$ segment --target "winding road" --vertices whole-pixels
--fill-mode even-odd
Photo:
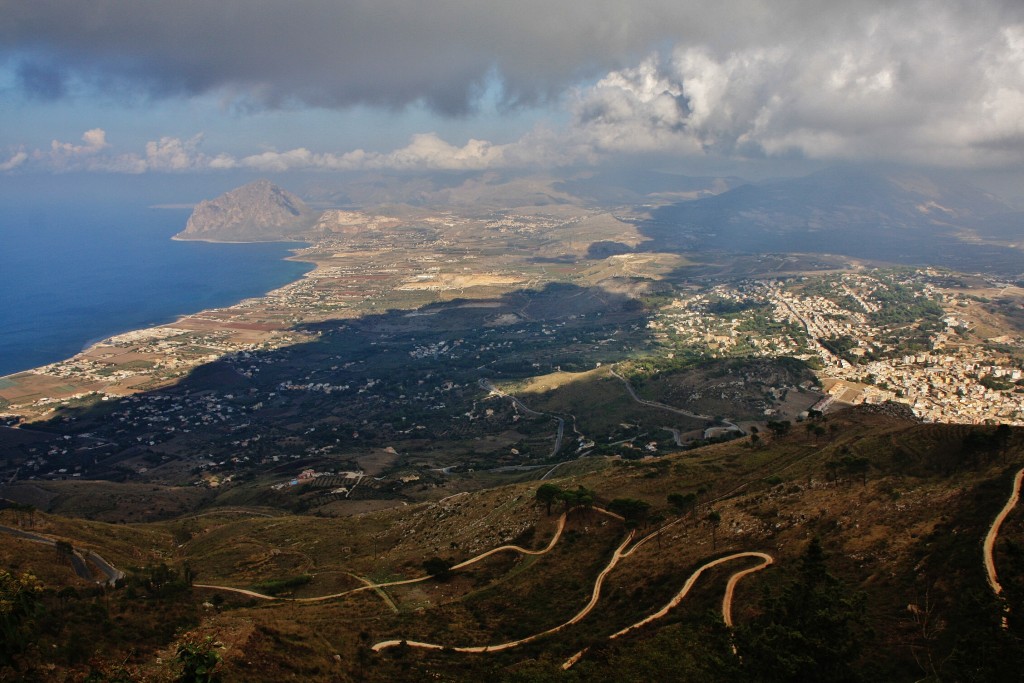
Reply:
[[[635,531],[631,531],[623,542],[616,548],[610,561],[598,576],[593,587],[590,601],[574,616],[564,623],[539,633],[519,639],[497,644],[481,646],[446,646],[418,641],[400,640],[386,640],[377,643],[371,647],[376,652],[405,643],[406,645],[423,649],[447,649],[459,652],[470,653],[495,652],[514,648],[563,630],[585,618],[597,605],[605,578],[625,555],[623,551],[633,539]]]
[[[374,591],[393,607],[393,603],[387,598],[381,589],[389,587],[412,584],[426,581],[434,577],[430,575],[409,579],[379,583],[372,583],[365,579],[353,574],[349,574],[365,584],[360,587],[327,595],[303,598],[294,598],[273,596],[242,588],[209,584],[193,584],[193,588],[198,588],[230,592],[259,599],[307,603],[323,602],[370,590]],[[567,516],[564,512],[559,518],[555,533],[547,546],[541,550],[531,550],[514,545],[499,546],[451,567],[451,570],[463,569],[500,552],[517,552],[521,554],[534,556],[546,554],[554,548],[564,531]]]
[[[120,579],[124,577],[124,573],[106,561],[98,554],[91,550],[81,551],[73,547],[70,559],[73,570],[81,578],[100,584],[112,586]],[[59,539],[55,539],[35,533],[0,525],[0,532],[19,537],[35,542],[55,546]],[[104,581],[95,581],[93,574],[86,563],[87,559],[106,577]]]
[[[556,420],[558,424],[557,433],[554,445],[549,457],[555,457],[561,449],[564,436],[565,426],[565,420],[557,415],[535,411],[526,406],[520,399],[512,395],[502,391],[495,387],[487,378],[478,380],[479,386],[493,394],[510,400],[521,410],[527,414],[539,417],[550,417]]]
[[[624,377],[616,372],[613,368],[609,368],[609,372],[623,383],[632,399],[636,402],[643,405],[671,412],[694,419],[710,421],[715,420],[715,417],[693,413],[689,411],[664,404],[640,398],[628,380]],[[745,433],[739,426],[727,420],[722,419],[720,422],[741,434]]]
[[[636,532],[631,531],[613,553],[609,561],[595,580],[589,602],[569,620],[550,629],[522,638],[501,643],[479,646],[451,646],[404,639],[389,639],[377,643],[371,647],[376,652],[401,645],[432,650],[447,650],[466,653],[481,653],[508,650],[534,641],[561,631],[577,623],[589,615],[599,602],[603,585],[607,577],[620,561],[669,528],[671,524],[657,530],[630,547]],[[707,570],[737,559],[754,558],[761,560],[760,564],[735,572],[727,584],[722,605],[723,618],[727,626],[732,626],[732,604],[735,587],[741,579],[772,564],[775,560],[765,552],[747,551],[732,554],[707,562],[694,571],[677,594],[659,611],[611,635],[610,639],[617,638],[663,617],[683,600],[703,573]],[[569,669],[586,653],[584,649],[571,657],[563,664],[562,669]],[[453,568],[458,569],[507,547],[495,549]],[[550,551],[558,540],[556,535],[546,549],[531,554],[540,554]],[[618,515],[599,508],[594,510],[622,519]],[[563,514],[559,531],[564,523]]]
[[[727,584],[722,604],[722,613],[725,624],[732,629],[733,624],[731,611],[734,592],[739,581],[750,574],[764,569],[775,562],[771,555],[755,551],[747,551],[733,554],[707,562],[692,573],[678,593],[663,607],[653,614],[609,636],[609,639],[615,639],[647,625],[666,616],[670,611],[678,606],[688,594],[702,574],[706,571],[720,565],[734,560],[752,557],[762,560],[760,564],[734,573]],[[562,669],[569,669],[580,660],[587,650],[583,649],[567,659],[562,665]]]
[[[988,583],[996,597],[1004,601],[1004,615],[1002,619],[1002,625],[1004,629],[1008,628],[1008,623],[1006,615],[1008,608],[1002,595],[1003,589],[998,580],[994,558],[994,546],[998,536],[1000,528],[1007,517],[1019,501],[1022,484],[1024,480],[1024,469],[1020,469],[1014,477],[1012,491],[1008,500],[993,522],[984,540],[983,547],[983,555]]]

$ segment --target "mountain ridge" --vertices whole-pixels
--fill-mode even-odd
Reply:
[[[1007,243],[1018,235],[1024,215],[990,194],[954,179],[912,171],[872,171],[858,167],[832,167],[804,177],[742,185],[714,196],[666,205],[652,211],[650,220],[639,227],[651,240],[648,250],[709,249],[746,253],[767,252],[827,253],[899,263],[936,265],[967,271],[993,271],[1016,274],[1024,272],[1024,253]]]

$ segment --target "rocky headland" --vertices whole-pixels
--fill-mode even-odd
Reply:
[[[266,180],[258,180],[223,194],[214,199],[201,202],[194,209],[187,223],[185,230],[174,237],[179,240],[199,240],[225,242],[248,242],[290,240],[300,238],[317,220],[319,212],[311,209],[298,197]]]

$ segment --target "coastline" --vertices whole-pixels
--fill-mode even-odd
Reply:
[[[158,322],[142,327],[129,327],[108,335],[92,338],[86,341],[79,353],[85,353],[92,347],[108,340],[128,334],[150,330],[174,324],[184,319],[222,308],[229,308],[249,299],[262,298],[269,295],[278,290],[296,283],[317,270],[318,266],[316,262],[308,259],[298,258],[296,252],[303,247],[288,250],[291,252],[280,260],[312,264],[314,267],[296,279],[267,291],[263,294],[255,297],[246,297],[226,306],[200,310],[189,313],[179,314],[167,322]],[[180,239],[173,235],[170,240],[185,242],[192,241],[213,244],[305,244],[307,249],[315,244],[305,241],[282,241],[264,242],[260,241],[240,242],[226,242],[215,240],[200,240]],[[0,379],[46,367],[54,363],[50,363],[4,375],[0,375]]]
[[[268,240],[230,240],[186,237],[181,237],[181,232],[170,237],[170,241],[183,242],[196,242],[212,244],[305,244],[309,246],[315,245],[307,240],[281,238]]]
[[[193,368],[214,359],[207,355],[191,358],[161,358],[141,363],[153,363],[146,367],[111,372],[108,376],[75,376],[67,371],[69,367],[102,365],[117,368],[116,356],[163,356],[181,354],[160,354],[158,349],[142,348],[173,335],[192,335],[207,338],[194,341],[215,341],[227,353],[258,345],[262,346],[276,337],[281,342],[291,341],[285,327],[226,322],[220,328],[215,324],[228,311],[249,311],[284,295],[319,271],[323,265],[309,254],[316,244],[303,240],[283,240],[251,242],[225,242],[217,240],[182,240],[173,235],[172,240],[228,244],[296,244],[279,260],[311,264],[312,268],[290,281],[255,296],[245,297],[224,306],[200,309],[194,312],[174,315],[165,321],[142,327],[133,327],[86,341],[81,351],[63,359],[0,376],[0,415],[18,415],[30,421],[53,411],[53,406],[99,394],[106,401],[108,397],[123,396],[171,384]],[[29,406],[18,398],[32,400]]]

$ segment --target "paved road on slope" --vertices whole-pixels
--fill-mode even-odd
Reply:
[[[664,410],[695,419],[702,420],[716,420],[713,416],[703,415],[657,402],[647,400],[640,397],[627,379],[616,372],[613,368],[609,368],[609,372],[623,383],[632,399],[636,402],[646,406]],[[744,433],[740,427],[732,422],[722,419],[721,423],[729,426],[742,434]]]
[[[1012,491],[1008,500],[993,522],[985,538],[983,545],[983,556],[988,582],[994,593],[1001,600],[1003,589],[998,580],[994,558],[994,545],[998,536],[999,530],[1006,518],[1019,501],[1022,484],[1024,480],[1024,468],[1015,475]],[[1007,618],[1004,613],[1002,622],[1003,628],[1008,628]],[[1008,611],[1004,603],[1004,612]]]
[[[112,585],[125,576],[123,572],[117,569],[92,550],[81,551],[73,548],[71,559],[72,567],[78,577],[91,581],[95,580],[86,563],[86,556],[107,579],[104,581],[95,581],[98,583]],[[34,542],[50,545],[56,545],[57,540],[31,532],[0,525],[0,532],[24,538]]]
[[[555,419],[558,424],[557,433],[555,443],[549,457],[554,457],[561,450],[565,428],[565,423],[564,419],[556,415],[536,411],[529,408],[519,399],[498,389],[488,379],[479,379],[478,383],[480,387],[501,397],[510,399],[517,407],[526,413],[535,416],[542,417],[546,416]]]

